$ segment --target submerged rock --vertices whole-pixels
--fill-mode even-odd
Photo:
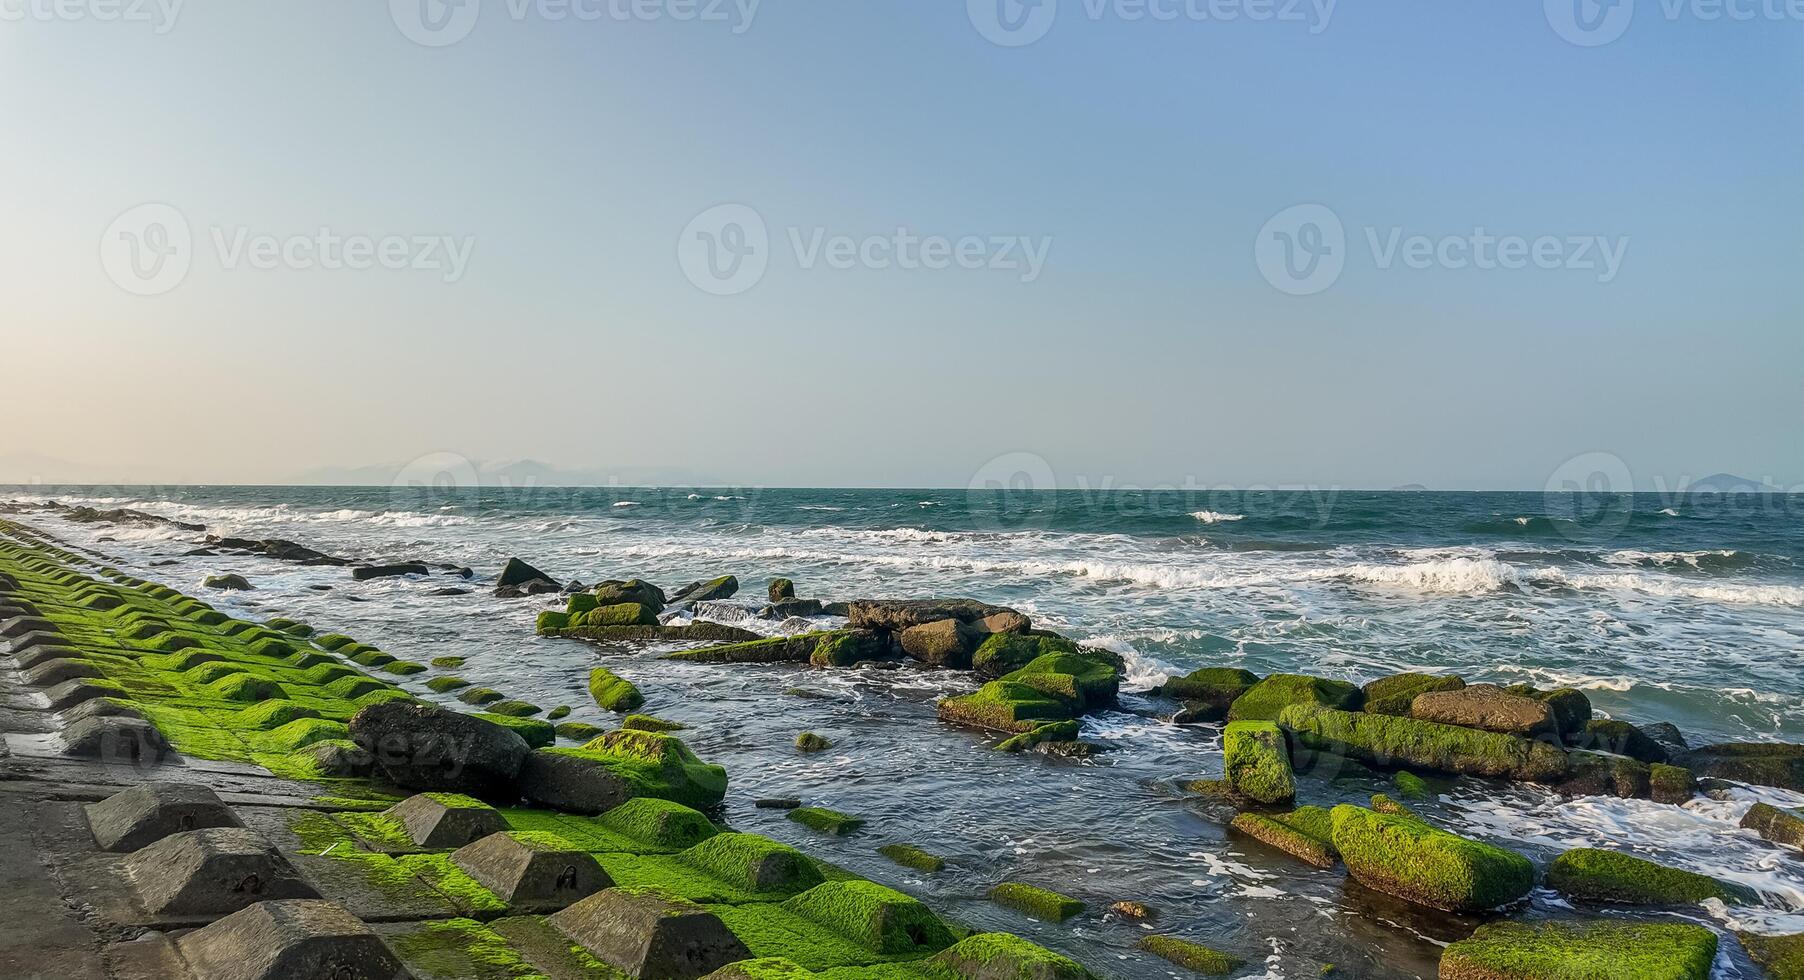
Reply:
[[[422,563],[402,563],[395,564],[354,567],[351,575],[357,582],[379,578],[412,575],[430,575],[430,568]]]
[[[1547,873],[1547,885],[1573,899],[1589,902],[1628,905],[1690,905],[1713,899],[1735,904],[1749,897],[1745,890],[1699,874],[1668,867],[1623,853],[1589,848],[1568,850],[1553,862]]]
[[[1669,761],[1665,749],[1635,726],[1626,722],[1597,718],[1588,722],[1580,733],[1568,737],[1574,747],[1626,756],[1645,763],[1665,763]]]
[[[645,699],[636,686],[606,668],[598,667],[592,670],[589,680],[589,691],[598,706],[606,710],[621,713],[632,712],[644,705]]]
[[[1205,976],[1227,976],[1240,970],[1245,964],[1244,960],[1197,943],[1171,936],[1155,935],[1142,938],[1138,947],[1171,962]]]
[[[1232,829],[1316,867],[1327,869],[1339,864],[1339,855],[1332,842],[1332,819],[1329,811],[1320,807],[1303,807],[1291,813],[1274,815],[1251,813],[1239,813],[1229,825]]]
[[[221,590],[247,591],[255,588],[244,576],[236,574],[210,575],[203,582],[203,587]]]
[[[1754,831],[1763,838],[1771,842],[1796,848],[1804,848],[1804,816],[1795,811],[1783,810],[1765,803],[1755,803],[1744,816],[1739,826]]]
[[[1052,891],[1016,882],[1006,882],[993,887],[988,894],[991,901],[1038,919],[1054,922],[1063,922],[1081,913],[1086,907],[1083,902]]]
[[[1496,923],[1480,927],[1470,938],[1447,947],[1440,963],[1440,980],[1518,980],[1542,977],[1594,977],[1603,980],[1708,980],[1719,940],[1708,928],[1689,924],[1597,921],[1590,922]]]
[[[1804,792],[1804,745],[1785,743],[1725,743],[1701,747],[1674,761],[1692,771],[1696,776],[1731,780]]]

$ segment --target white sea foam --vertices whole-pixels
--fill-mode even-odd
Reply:
[[[1520,587],[1521,581],[1515,568],[1498,560],[1462,557],[1399,565],[1358,564],[1331,574],[1361,583],[1407,587],[1421,592],[1467,594],[1491,592]]]
[[[640,506],[639,501],[619,501],[612,504],[613,508],[628,508]]]
[[[1678,511],[1673,508],[1664,508],[1659,511],[1659,513],[1665,516],[1674,517],[1680,516]]]
[[[1535,573],[1538,579],[1556,581],[1573,588],[1631,592],[1660,597],[1704,600],[1710,602],[1737,605],[1804,606],[1804,588],[1789,585],[1716,582],[1709,583],[1668,576],[1625,573],[1599,574],[1569,574],[1557,568]]]
[[[1228,522],[1235,522],[1243,520],[1245,515],[1215,512],[1215,511],[1204,510],[1191,513],[1191,517],[1205,524],[1214,524]]]

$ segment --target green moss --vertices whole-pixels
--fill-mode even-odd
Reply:
[[[1363,687],[1364,710],[1369,713],[1408,717],[1415,698],[1422,694],[1463,689],[1467,684],[1458,676],[1417,673],[1401,673],[1370,682]]]
[[[596,608],[571,617],[570,625],[588,628],[618,626],[650,626],[658,624],[656,608],[639,603],[621,603]]]
[[[1347,682],[1300,675],[1280,674],[1266,677],[1233,702],[1228,715],[1230,720],[1254,720],[1277,721],[1284,708],[1294,705],[1318,705],[1349,711],[1357,710],[1362,705],[1363,695],[1359,688]]]
[[[644,714],[630,714],[622,721],[622,727],[629,730],[634,730],[656,732],[669,732],[685,730],[688,726],[680,723],[668,721]]]
[[[318,687],[327,687],[334,682],[346,678],[364,678],[359,672],[345,665],[334,663],[326,663],[305,668],[302,678],[307,685]]]
[[[518,718],[524,718],[541,713],[543,709],[538,706],[523,701],[509,699],[488,704],[488,713]]]
[[[433,658],[429,661],[432,667],[442,669],[454,669],[462,666],[466,663],[467,658],[459,656],[442,656]]]
[[[539,971],[520,955],[504,937],[472,919],[455,919],[446,921],[426,922],[389,940],[391,947],[418,975],[456,977],[472,980],[503,980],[538,977]]]
[[[716,645],[681,651],[666,655],[665,659],[702,663],[725,664],[777,663],[785,662],[794,663],[809,662],[812,653],[828,638],[842,634],[836,632],[811,632],[794,636],[778,637]]]
[[[325,686],[324,690],[334,697],[346,700],[355,700],[373,693],[392,689],[387,684],[359,675],[343,676]]]
[[[1224,736],[1224,755],[1227,778],[1241,795],[1260,803],[1275,804],[1292,799],[1295,795],[1295,783],[1283,732],[1276,723],[1265,721],[1234,721],[1227,726]]]
[[[636,795],[661,798],[699,808],[717,806],[725,796],[727,777],[724,768],[703,763],[679,740],[666,734],[623,730],[603,735],[577,749],[550,749],[545,751],[576,756],[597,762],[635,785]]]
[[[599,604],[595,595],[591,593],[575,593],[569,597],[566,606],[566,612],[573,616],[580,613],[585,613],[597,608]]]
[[[1445,980],[1498,980],[1502,978],[1584,978],[1588,980],[1708,980],[1717,950],[1717,938],[1709,929],[1693,924],[1602,922],[1498,923],[1480,927],[1470,939],[1450,945],[1443,954],[1439,976]]]
[[[469,687],[472,683],[458,676],[442,676],[429,679],[426,683],[427,688],[437,693],[447,693]]]
[[[505,696],[499,692],[489,688],[468,688],[457,696],[458,700],[466,704],[478,706],[485,705],[504,700]]]
[[[1370,808],[1376,812],[1386,814],[1415,815],[1413,810],[1383,793],[1372,795],[1370,799]]]
[[[1804,933],[1785,935],[1761,935],[1749,933],[1736,933],[1751,960],[1765,969],[1771,980],[1804,980]]]
[[[243,674],[233,674],[203,686],[211,695],[222,700],[241,702],[262,701],[285,698],[286,693],[280,685],[272,681]]]
[[[964,939],[929,961],[930,967],[949,970],[949,980],[972,977],[1047,980],[1092,980],[1092,975],[1074,961],[1015,936],[999,933],[981,933]],[[850,980],[846,978],[829,975],[829,980]],[[929,975],[939,980],[940,974],[930,971]]]
[[[347,740],[351,737],[347,727],[344,723],[316,718],[303,718],[278,727],[270,731],[260,739],[259,744],[265,751],[290,753],[320,741],[333,740]]]
[[[1534,884],[1534,869],[1528,860],[1515,852],[1440,830],[1412,816],[1376,813],[1362,808],[1343,805],[1332,810],[1332,841],[1353,877],[1366,886],[1424,906],[1450,911],[1478,912],[1510,904],[1526,896]]]
[[[996,745],[996,750],[1011,753],[1025,752],[1045,743],[1074,742],[1079,738],[1081,727],[1079,722],[1074,720],[1040,725],[1027,732],[1006,739]]]
[[[571,616],[567,613],[553,610],[548,610],[539,613],[535,625],[535,631],[541,635],[550,635],[569,628]]]
[[[560,705],[551,709],[545,716],[548,721],[557,721],[569,716],[573,709],[568,705]]]
[[[765,957],[736,963],[708,975],[704,980],[813,980],[820,975],[804,968],[784,957]]]
[[[1784,810],[1764,803],[1756,803],[1745,814],[1740,824],[1742,828],[1752,830],[1769,842],[1804,849],[1804,812]]]
[[[795,894],[822,883],[822,873],[810,859],[792,847],[759,835],[739,833],[719,833],[680,853],[677,859],[745,892]]]
[[[1638,905],[1671,905],[1694,904],[1711,898],[1735,904],[1745,898],[1745,892],[1703,875],[1668,867],[1618,852],[1582,848],[1567,851],[1554,861],[1547,873],[1547,885],[1573,898],[1592,902]]]
[[[938,872],[944,869],[946,863],[943,859],[912,845],[902,844],[889,844],[878,848],[878,852],[896,864],[916,870],[931,873]]]
[[[917,955],[940,951],[953,943],[951,932],[925,905],[910,896],[869,881],[848,880],[823,883],[784,903],[786,910],[814,921],[870,950],[887,955]]]
[[[1074,711],[1081,712],[1114,704],[1119,686],[1119,674],[1112,663],[1077,653],[1056,652],[1043,655],[1023,667],[1004,676],[1001,681],[1024,685],[1068,703]]]
[[[836,835],[850,834],[862,827],[866,821],[830,809],[810,807],[804,807],[789,811],[786,817],[790,820],[820,831]]]
[[[1081,913],[1085,907],[1085,903],[1055,892],[1016,882],[1006,882],[993,887],[987,895],[991,901],[1038,919],[1055,922],[1063,922]]]
[[[596,704],[605,710],[623,713],[634,711],[645,703],[645,699],[636,686],[606,668],[598,667],[592,670],[589,679],[589,691]]]
[[[1696,793],[1696,781],[1690,770],[1680,767],[1659,763],[1650,765],[1650,794],[1657,803],[1681,804],[1691,799]]]
[[[1170,936],[1154,935],[1142,938],[1139,947],[1169,961],[1201,974],[1212,976],[1228,976],[1246,964],[1244,960],[1196,943]]]
[[[1259,682],[1260,678],[1249,671],[1239,668],[1216,667],[1198,669],[1183,677],[1169,680],[1162,686],[1160,693],[1176,699],[1213,702],[1224,701],[1229,704]]]
[[[800,751],[806,753],[820,752],[832,748],[834,743],[830,740],[813,732],[803,732],[796,737],[794,745]]]
[[[661,799],[642,797],[627,802],[597,818],[599,823],[614,831],[658,847],[676,850],[689,848],[717,835],[719,831],[705,815],[687,806]]]
[[[945,699],[938,704],[938,713],[943,720],[1001,732],[1024,733],[1047,723],[1072,720],[1073,712],[1068,703],[1027,685],[1004,681],[994,681],[986,684],[973,694]]]
[[[199,662],[199,664],[183,672],[184,681],[191,684],[204,685],[233,674],[246,673],[247,669],[243,664],[215,661]]]
[[[513,731],[521,737],[531,749],[543,748],[554,744],[556,737],[555,729],[549,722],[513,715],[491,712],[475,713],[474,716]]]
[[[1296,704],[1283,710],[1279,723],[1296,734],[1298,741],[1307,748],[1348,756],[1375,766],[1416,768],[1440,772],[1554,782],[1569,771],[1565,753],[1557,747],[1512,736],[1397,717],[1335,710],[1311,704]]]
[[[972,668],[982,676],[994,679],[1026,667],[1042,656],[1058,653],[1076,654],[1080,651],[1076,644],[1063,638],[1014,633],[993,634],[980,645],[973,655]]]
[[[869,638],[852,631],[828,633],[822,636],[814,646],[809,656],[810,665],[821,668],[839,668],[850,667],[860,662],[877,658],[877,650]]]
[[[567,722],[556,726],[555,730],[559,737],[572,741],[586,743],[606,733],[604,728],[587,723],[581,722]]]
[[[1431,799],[1434,795],[1426,782],[1419,777],[1405,770],[1397,772],[1393,777],[1393,783],[1399,793],[1404,799],[1421,801]]]
[[[264,731],[279,728],[295,721],[322,717],[320,712],[313,708],[304,706],[288,700],[273,700],[264,702],[242,710],[233,720],[233,725],[239,729]]]
[[[1338,854],[1331,841],[1331,826],[1322,826],[1328,817],[1328,811],[1318,808],[1304,808],[1318,812],[1320,817],[1291,815],[1294,819],[1251,813],[1239,813],[1229,825],[1234,829],[1264,844],[1317,867],[1332,868],[1338,863]]]
[[[424,665],[412,662],[402,661],[394,661],[385,665],[381,669],[389,673],[403,676],[407,676],[425,672],[428,668]]]

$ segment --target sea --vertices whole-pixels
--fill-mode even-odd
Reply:
[[[1209,665],[1367,681],[1400,670],[1455,672],[1470,681],[1578,687],[1608,718],[1676,724],[1692,743],[1804,740],[1804,496],[1760,493],[1588,494],[1310,491],[945,490],[601,487],[0,487],[0,501],[132,508],[243,537],[278,537],[357,559],[414,559],[474,568],[472,583],[445,574],[354,582],[347,571],[244,556],[184,557],[205,535],[168,526],[75,524],[41,511],[20,517],[144,577],[167,582],[246,619],[286,616],[357,637],[408,660],[465,656],[458,675],[539,705],[572,705],[571,720],[608,723],[584,692],[589,668],[604,664],[640,685],[651,713],[690,725],[681,737],[732,776],[726,823],[781,839],[905,890],[971,927],[1015,932],[1077,958],[1103,977],[1189,976],[1136,947],[1152,931],[1191,938],[1247,959],[1249,976],[1433,977],[1440,950],[1482,921],[1410,909],[1228,833],[1220,807],[1183,786],[1222,774],[1220,728],[1171,724],[1174,704],[1146,693],[1168,677]],[[657,658],[672,646],[607,646],[534,636],[533,619],[558,598],[498,599],[485,581],[516,556],[562,581],[639,577],[670,588],[731,573],[742,591],[694,615],[774,635],[831,626],[835,620],[760,618],[768,579],[793,578],[800,596],[825,599],[971,597],[1020,609],[1041,626],[1122,655],[1130,671],[1120,708],[1085,719],[1082,736],[1104,750],[1085,758],[995,753],[991,738],[937,721],[934,704],[977,683],[963,672],[679,664]],[[1601,798],[1567,799],[1542,788],[1466,780],[1433,781],[1437,798],[1416,805],[1428,819],[1546,861],[1575,845],[1617,849],[1753,887],[1760,901],[1655,914],[1702,923],[1724,934],[1717,977],[1757,977],[1729,932],[1804,932],[1804,860],[1736,827],[1754,801],[1804,806],[1804,795],[1742,786],[1680,806]],[[1026,881],[1083,899],[1090,911],[1064,924],[1036,922],[983,900],[1001,880]],[[1356,769],[1303,778],[1298,802],[1330,806],[1393,789],[1382,775]],[[752,801],[788,796],[865,818],[866,828],[848,837],[823,837]],[[891,865],[875,848],[906,841],[947,858],[947,871],[929,875]],[[1540,888],[1518,918],[1595,916]],[[201,580],[228,571],[248,577],[254,592],[209,593]],[[831,751],[802,755],[792,743],[805,730],[831,738]],[[1145,902],[1157,915],[1143,922],[1108,910],[1118,900]],[[425,698],[456,704],[423,688],[429,673],[400,682]]]

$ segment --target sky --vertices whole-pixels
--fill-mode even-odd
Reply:
[[[1773,0],[1622,0],[1618,3],[1334,3],[1281,0],[866,0],[392,0],[0,0],[0,350],[0,481],[282,483],[453,457],[484,467],[525,459],[602,479],[802,486],[966,486],[1025,459],[1067,484],[1538,489],[1597,462],[1644,488],[1725,471],[1790,487],[1804,484],[1804,307],[1798,231],[1804,212],[1804,6]]]

